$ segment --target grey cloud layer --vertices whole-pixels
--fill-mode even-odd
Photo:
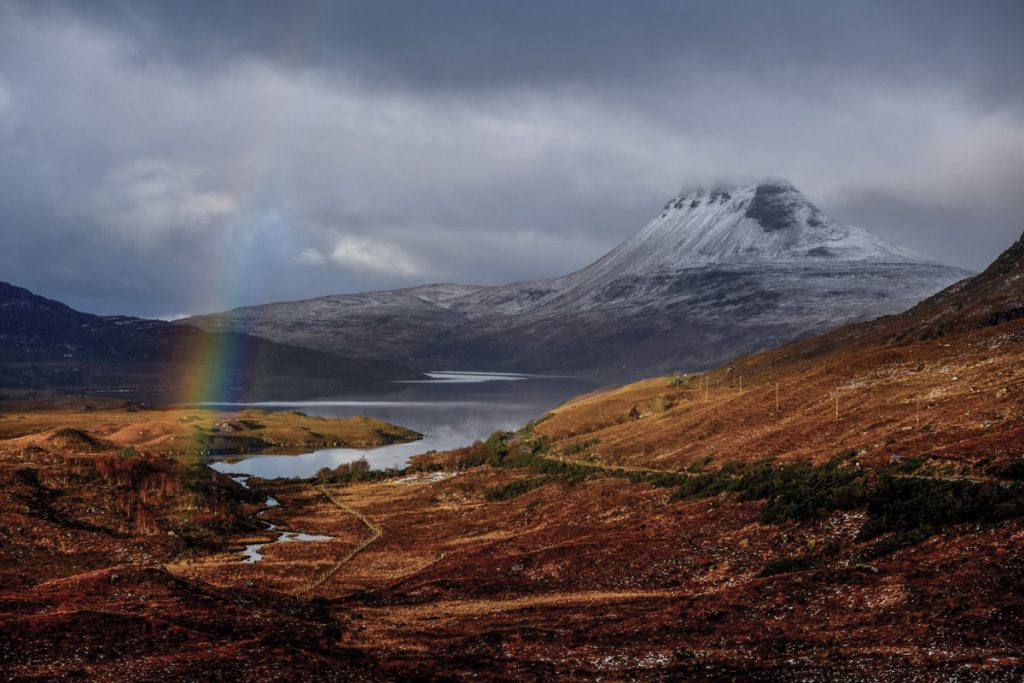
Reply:
[[[259,302],[435,281],[494,283],[562,274],[586,264],[643,225],[681,185],[787,176],[829,213],[951,263],[979,268],[1020,233],[1018,189],[1024,185],[1024,134],[1017,4],[869,5],[821,9],[814,3],[613,3],[217,3],[112,3],[0,5],[0,277],[92,311],[168,315]]]

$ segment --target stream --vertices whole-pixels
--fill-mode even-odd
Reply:
[[[332,540],[332,536],[289,531],[280,531],[277,538],[272,541],[247,544],[241,553],[243,557],[242,562],[251,564],[262,561],[264,557],[261,551],[266,545],[282,542],[316,542]],[[278,529],[277,525],[259,518],[271,508],[280,506],[280,502],[272,496],[267,496],[264,509],[260,510],[256,515],[257,520],[264,525],[267,531],[274,531]],[[246,489],[250,488],[247,481],[250,477],[246,475],[236,475],[230,477]]]

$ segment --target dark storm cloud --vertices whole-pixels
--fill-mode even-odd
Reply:
[[[228,58],[255,55],[303,66],[357,66],[370,77],[427,87],[481,87],[583,82],[623,85],[672,77],[703,79],[701,68],[738,70],[839,69],[839,75],[872,79],[960,79],[997,100],[1022,97],[1018,89],[1006,89],[1005,78],[1019,76],[1024,49],[1018,39],[1024,18],[1024,7],[1018,1],[952,2],[921,1],[820,3],[779,0],[771,2],[709,2],[591,0],[572,2],[395,2],[390,0],[289,2],[262,0],[225,2],[183,1],[148,3],[124,0],[90,4],[87,17],[146,38],[139,47],[146,53],[182,61],[216,62]]]
[[[0,4],[0,277],[93,311],[169,315],[247,303],[435,281],[493,283],[561,274],[584,265],[643,225],[681,185],[788,176],[828,213],[951,263],[980,268],[1021,232],[1019,189],[1024,178],[1023,10],[1020,2],[731,2],[142,2]]]

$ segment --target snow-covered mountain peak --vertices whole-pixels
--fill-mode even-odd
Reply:
[[[842,225],[822,212],[791,183],[780,179],[767,179],[756,184],[702,189],[686,192],[670,200],[660,215],[640,231],[591,267],[604,271],[612,269],[618,272],[655,272],[703,264],[768,261],[849,261],[887,263],[932,263],[928,259],[910,250],[895,246],[861,229]]]
[[[710,190],[701,189],[684,193],[670,200],[659,218],[673,218],[673,223],[685,223],[687,219],[698,215],[702,217],[713,217],[718,220],[741,216],[749,220],[743,227],[752,227],[751,221],[765,233],[800,231],[804,228],[825,232],[834,227],[835,222],[825,215],[814,205],[790,182],[782,179],[767,179],[754,185],[738,186],[720,186]]]

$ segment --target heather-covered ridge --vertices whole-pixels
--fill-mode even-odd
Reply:
[[[537,430],[570,451],[589,441],[587,456],[608,463],[679,469],[702,463],[763,458],[825,460],[838,450],[858,448],[860,461],[877,465],[902,457],[926,454],[952,468],[995,468],[1020,456],[1024,423],[1024,378],[1019,371],[1024,320],[1015,314],[1024,299],[1024,252],[1019,241],[983,273],[956,284],[903,313],[848,327],[769,352],[747,357],[706,373],[660,377],[579,397],[557,409]]]

